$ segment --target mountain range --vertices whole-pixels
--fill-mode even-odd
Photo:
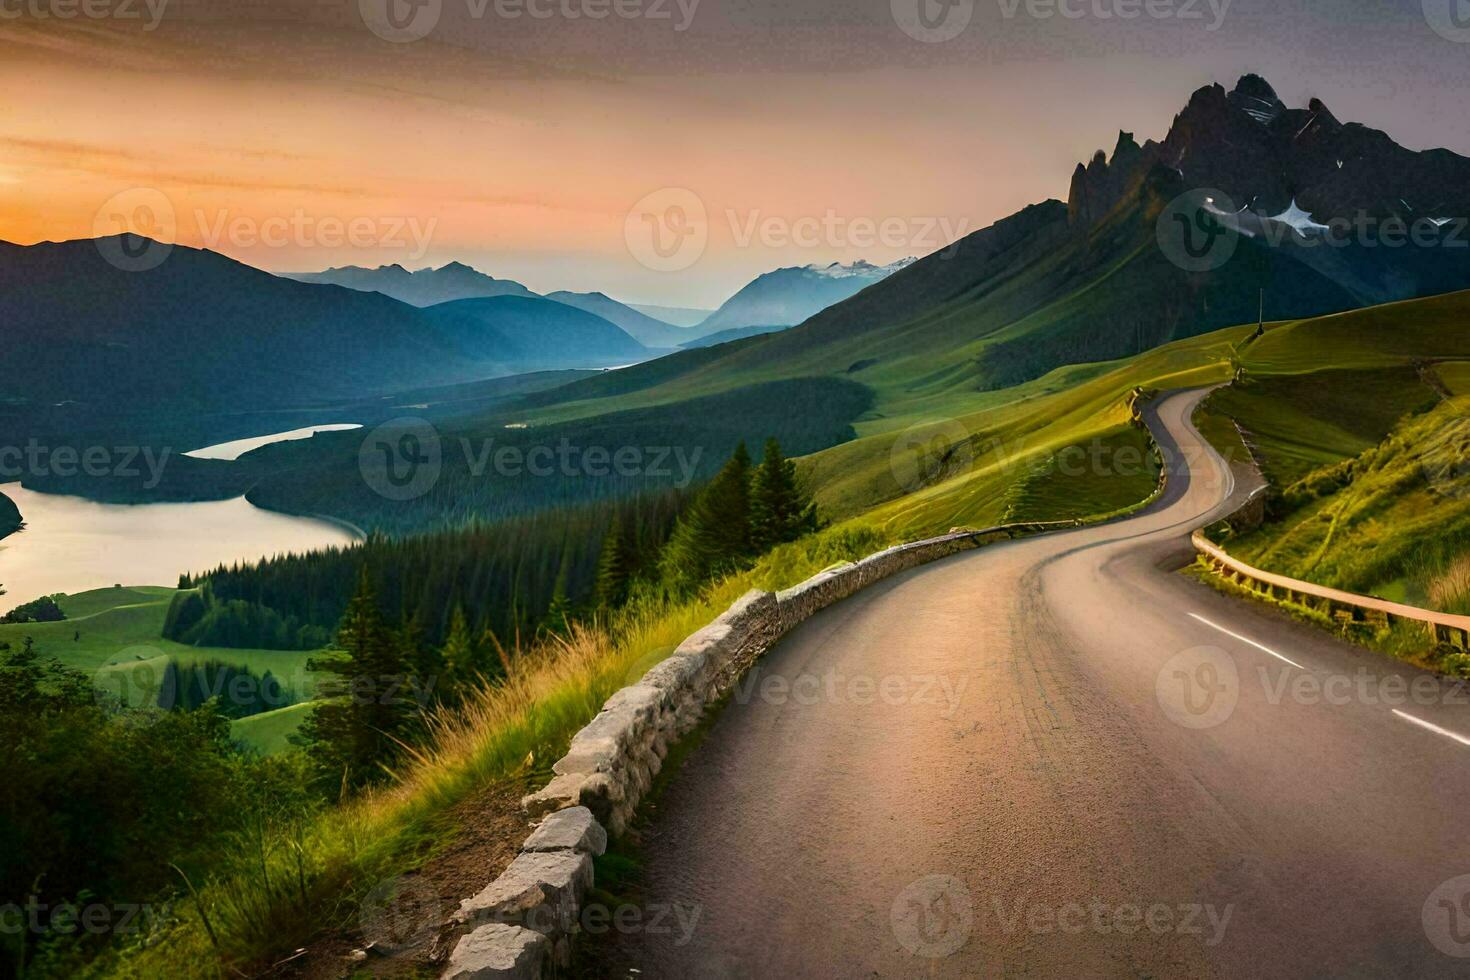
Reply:
[[[1035,203],[924,258],[891,266],[795,267],[759,276],[689,334],[726,340],[529,394],[463,424],[497,428],[546,416],[565,422],[638,407],[671,406],[740,389],[768,391],[772,382],[828,378],[872,392],[871,419],[891,423],[937,409],[947,414],[1067,365],[1094,365],[1228,325],[1301,318],[1470,287],[1470,253],[1462,233],[1470,205],[1470,159],[1446,150],[1409,151],[1379,131],[1336,120],[1321,101],[1287,109],[1264,79],[1247,74],[1229,91],[1216,84],[1195,91],[1162,140],[1139,143],[1128,132],[1075,170],[1067,198]],[[27,370],[13,374],[4,410],[81,398],[109,410],[297,406],[544,368],[623,365],[655,356],[647,315],[599,294],[473,296],[419,307],[371,292],[276,277],[206,251],[178,247],[157,270],[132,274],[109,266],[93,241],[0,246],[0,311],[13,349],[28,351]],[[1228,232],[1231,249],[1201,266],[1183,259],[1168,237],[1179,227]],[[1389,245],[1380,239],[1397,222],[1445,230],[1443,239]],[[501,283],[464,266],[450,265],[423,282]],[[751,335],[800,315],[806,319],[787,330]],[[1335,237],[1328,226],[1347,221],[1353,233]],[[820,312],[798,314],[804,301]]]
[[[77,401],[120,416],[136,410],[159,413],[301,406],[425,385],[440,385],[551,367],[599,367],[645,359],[653,353],[608,321],[565,305],[530,295],[466,299],[419,308],[380,294],[277,277],[210,251],[174,245],[161,265],[146,271],[124,271],[104,258],[105,239],[19,246],[0,242],[0,314],[11,350],[26,351],[26,369],[7,376],[7,399],[12,409]]]
[[[1460,217],[1470,214],[1470,160],[1445,149],[1413,151],[1396,144],[1387,134],[1359,124],[1339,122],[1323,102],[1313,97],[1305,108],[1287,108],[1263,77],[1247,73],[1229,93],[1218,84],[1197,89],[1162,141],[1137,144],[1130,133],[1121,133],[1110,161],[1101,151],[1073,173],[1068,205],[1072,222],[1096,223],[1133,192],[1152,170],[1161,166],[1176,171],[1187,187],[1221,190],[1240,208],[1266,216],[1282,215],[1295,207],[1320,224],[1366,216],[1373,220]]]
[[[541,299],[540,295],[514,280],[495,278],[460,262],[452,262],[439,268],[427,268],[410,271],[398,264],[367,268],[356,266],[337,267],[314,273],[291,273],[284,276],[298,281],[342,286],[360,291],[377,292],[414,306],[427,307],[458,300],[506,296]],[[646,347],[670,349],[696,337],[698,333],[663,322],[599,293],[579,293],[560,291],[543,297],[588,312],[616,325]]]
[[[527,297],[537,295],[518,282],[494,278],[460,262],[451,262],[437,269],[425,268],[412,272],[397,264],[368,268],[356,266],[337,267],[314,273],[289,273],[285,277],[304,282],[337,285],[361,291],[378,292],[414,306],[425,307],[453,300],[506,295]]]
[[[537,396],[538,404],[575,401],[583,412],[606,410],[634,391],[643,405],[785,377],[836,375],[863,383],[878,394],[875,412],[881,418],[1030,381],[1064,365],[1099,363],[1233,324],[1307,317],[1470,287],[1470,251],[1463,236],[1392,247],[1379,240],[1400,219],[1451,232],[1470,214],[1470,159],[1443,149],[1412,151],[1367,126],[1339,123],[1318,99],[1303,109],[1287,109],[1261,77],[1246,74],[1230,92],[1216,84],[1196,90],[1161,141],[1140,144],[1122,132],[1111,157],[1100,151],[1074,173],[1067,200],[1040,201],[890,274],[789,330],[686,353]],[[1178,232],[1178,220],[1225,233],[1233,249],[1200,266],[1187,261],[1170,237]],[[1369,231],[1330,235],[1324,225],[1349,219]]]
[[[741,336],[711,327],[673,327],[599,293],[560,292],[544,298],[512,280],[496,279],[459,262],[411,272],[401,266],[347,267],[291,276],[274,276],[209,250],[172,245],[159,265],[145,270],[126,270],[108,261],[107,254],[138,254],[148,240],[124,237],[28,245],[0,243],[0,311],[12,349],[27,351],[27,370],[10,378],[0,428],[19,434],[39,427],[42,414],[61,431],[139,415],[180,418],[195,413],[280,410],[541,370],[619,366],[643,361],[717,333],[715,343]]]
[[[710,335],[738,328],[791,326],[879,281],[913,260],[907,259],[888,266],[877,266],[861,260],[848,264],[783,268],[761,275],[735,293],[718,310],[698,317],[699,311],[651,308],[680,321],[678,325],[598,292],[557,291],[545,294],[545,298],[589,312],[614,324],[648,348],[670,350],[691,345]],[[516,281],[492,277],[462,263],[453,262],[441,267],[410,271],[398,264],[367,268],[349,265],[314,273],[293,273],[286,276],[298,281],[344,286],[355,290],[378,292],[414,306],[425,307],[459,299],[502,296],[535,297],[539,295]]]

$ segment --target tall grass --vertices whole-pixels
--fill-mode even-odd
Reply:
[[[1459,558],[1450,563],[1429,581],[1427,593],[1434,608],[1446,612],[1460,614],[1470,613],[1470,554],[1462,554]]]

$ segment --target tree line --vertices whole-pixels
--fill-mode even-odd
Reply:
[[[509,645],[575,613],[594,608],[601,546],[614,526],[629,574],[641,574],[654,563],[693,491],[669,490],[618,501],[529,515],[495,524],[473,521],[456,528],[402,537],[373,534],[359,544],[223,567],[199,576],[183,575],[164,626],[164,637],[195,645],[306,650],[323,648],[346,612],[364,567],[368,570],[383,613],[398,622],[413,622],[425,643],[442,646],[451,633],[457,611],[472,636]]]

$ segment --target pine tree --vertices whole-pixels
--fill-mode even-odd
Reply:
[[[599,608],[606,610],[614,609],[622,605],[627,599],[630,584],[629,557],[623,534],[622,521],[615,515],[604,538],[598,564],[596,583],[596,595]]]
[[[776,439],[771,437],[766,443],[762,462],[752,477],[750,510],[752,542],[759,553],[776,545],[794,540],[817,529],[819,524],[815,505],[800,484],[794,462],[785,458]]]
[[[677,594],[687,594],[709,580],[744,566],[753,555],[750,504],[751,459],[742,441],[728,461],[681,516],[663,556],[663,575],[666,585]]]
[[[553,634],[564,636],[571,632],[572,609],[570,601],[566,593],[565,579],[558,577],[546,618],[546,629]]]
[[[402,614],[395,636],[401,661],[410,667],[419,680],[426,685],[437,680],[444,671],[444,664],[440,650],[425,640],[422,622],[418,611]]]
[[[416,715],[408,674],[395,639],[383,620],[370,578],[363,568],[358,585],[339,626],[332,656],[310,661],[309,668],[330,675],[318,687],[323,699],[302,726],[301,734],[326,783],[354,788],[374,779],[396,752],[398,741]]]
[[[447,700],[456,700],[457,692],[476,679],[480,669],[477,645],[470,631],[462,605],[456,604],[452,615],[448,636],[440,654],[443,665],[443,688],[440,693]]]

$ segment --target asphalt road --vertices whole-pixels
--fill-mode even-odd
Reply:
[[[987,547],[896,576],[814,616],[768,653],[667,788],[643,834],[643,914],[619,929],[618,956],[648,977],[1364,977],[1470,975],[1470,885],[1470,829],[1470,699],[1464,692],[1259,606],[1220,595],[1176,571],[1192,558],[1187,534],[1246,495],[1188,422],[1199,392],[1169,396],[1149,418],[1163,446],[1182,463],[1159,502],[1128,521]]]

